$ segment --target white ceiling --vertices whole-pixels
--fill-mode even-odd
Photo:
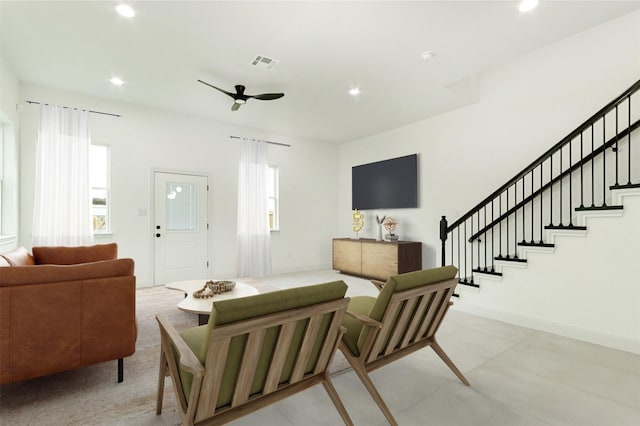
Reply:
[[[218,121],[256,129],[256,137],[271,133],[341,143],[410,123],[474,102],[473,90],[461,90],[472,77],[531,50],[640,8],[640,1],[573,1],[541,0],[540,6],[528,15],[518,12],[518,1],[484,1],[290,2],[145,1],[129,2],[138,13],[132,20],[119,16],[114,9],[118,1],[59,2],[1,1],[0,6],[0,49],[21,81],[95,96],[208,117]],[[249,100],[238,112],[231,112],[232,99],[199,83],[197,78],[231,91],[236,84],[245,84],[248,93],[285,92],[285,98],[272,101]],[[267,71],[250,66],[250,61],[259,53],[282,61],[274,70]],[[113,87],[108,80],[114,74],[126,81],[123,87]],[[356,99],[347,93],[351,86],[359,86],[363,93]],[[433,59],[423,60],[420,53],[430,50],[437,54]]]

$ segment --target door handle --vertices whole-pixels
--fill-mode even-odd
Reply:
[[[162,236],[161,235],[160,233],[156,233],[156,237],[158,238]]]

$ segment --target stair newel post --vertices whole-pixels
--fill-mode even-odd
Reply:
[[[448,226],[446,216],[442,216],[440,222],[440,229],[441,251],[441,266],[446,266],[446,251],[447,229]]]

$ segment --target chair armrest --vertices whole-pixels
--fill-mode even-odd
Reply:
[[[179,355],[179,363],[182,368],[196,376],[203,376],[205,370],[202,364],[177,331],[162,315],[157,315],[156,319],[160,325],[162,337],[166,336],[169,341],[175,350]]]
[[[382,328],[382,323],[378,321],[372,319],[367,316],[357,312],[346,310],[345,314],[353,317],[362,322],[367,326],[368,326],[379,329]]]
[[[384,285],[386,284],[385,282],[373,279],[372,278],[371,283],[374,284],[379,291],[383,289]]]

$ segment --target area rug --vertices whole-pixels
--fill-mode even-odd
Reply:
[[[163,412],[159,417],[155,412],[157,391],[160,338],[155,316],[162,313],[178,330],[197,326],[197,316],[177,310],[176,305],[184,296],[179,292],[162,287],[142,288],[137,291],[137,315],[138,335],[135,355],[125,359],[124,382],[117,384],[117,363],[114,361],[13,384],[0,385],[0,425],[175,425],[181,423],[170,378],[165,381]],[[331,366],[331,374],[339,374],[349,367],[342,354],[338,352]]]

